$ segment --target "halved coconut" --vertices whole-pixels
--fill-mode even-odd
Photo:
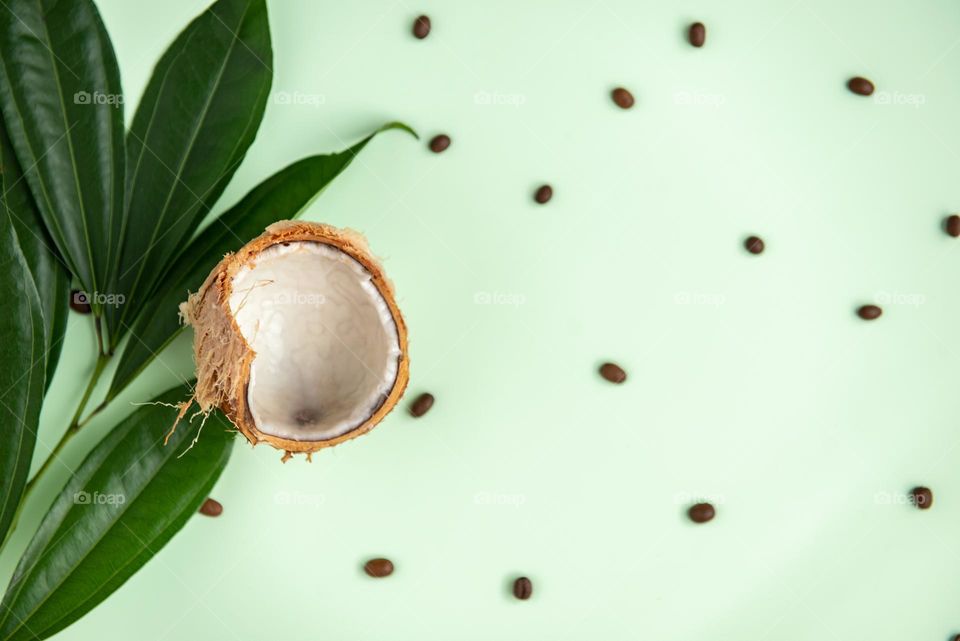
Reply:
[[[407,332],[388,280],[360,234],[317,223],[282,221],[269,226],[264,233],[233,254],[228,254],[213,270],[201,288],[181,305],[181,316],[195,329],[194,350],[198,378],[194,398],[205,412],[218,406],[252,444],[263,442],[290,453],[310,453],[360,435],[372,429],[397,404],[408,382]]]

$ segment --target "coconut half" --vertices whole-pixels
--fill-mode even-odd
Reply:
[[[394,297],[393,289],[360,233],[315,223],[280,221],[234,254],[228,254],[213,270],[201,288],[181,305],[181,317],[195,329],[194,350],[198,378],[193,398],[205,413],[219,407],[253,445],[264,442],[287,452],[284,461],[294,452],[311,453],[366,433],[384,418],[401,398],[408,380],[407,331]]]

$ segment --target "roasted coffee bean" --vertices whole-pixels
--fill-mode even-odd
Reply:
[[[861,77],[854,77],[849,80],[847,85],[850,91],[861,96],[869,96],[873,94],[875,88],[873,83],[868,79]]]
[[[419,39],[424,39],[429,35],[431,28],[431,22],[429,17],[425,15],[421,15],[414,22],[412,31],[414,36]]]
[[[370,576],[376,578],[381,578],[386,577],[392,574],[394,570],[394,565],[389,559],[383,558],[377,558],[367,561],[364,567],[365,572]]]
[[[960,215],[955,214],[948,217],[945,222],[945,230],[947,234],[953,237],[960,237]]]
[[[536,202],[540,204],[544,204],[548,202],[552,197],[553,191],[551,186],[545,184],[538,188],[535,194],[534,198]]]
[[[744,241],[744,245],[748,252],[755,254],[759,254],[763,252],[765,248],[764,240],[756,236],[750,236]]]
[[[600,367],[599,372],[603,378],[610,382],[619,384],[622,383],[626,380],[627,376],[624,370],[616,364],[607,362]]]
[[[863,305],[856,311],[859,317],[864,320],[874,320],[878,318],[882,315],[882,309],[876,305]]]
[[[221,515],[223,511],[223,506],[217,501],[211,498],[207,498],[199,509],[199,513],[212,517],[216,517]]]
[[[516,598],[522,600],[528,600],[532,595],[533,588],[531,580],[526,577],[520,577],[515,580],[513,587],[513,593]]]
[[[449,136],[444,134],[440,134],[431,139],[429,143],[429,148],[435,153],[440,153],[446,150],[451,144],[451,140]]]
[[[695,47],[700,47],[704,46],[706,34],[705,27],[701,22],[696,22],[691,25],[689,29],[688,36],[690,44]]]
[[[69,306],[74,311],[81,314],[87,314],[91,313],[91,308],[88,297],[84,292],[77,290],[72,290],[70,295]]]
[[[633,96],[626,88],[618,87],[612,91],[611,96],[616,105],[623,109],[629,109],[634,105],[635,101]]]
[[[410,407],[410,413],[415,417],[420,417],[427,413],[432,407],[434,403],[434,396],[429,393],[423,393],[414,400]]]
[[[910,500],[913,505],[919,509],[927,510],[933,505],[933,496],[932,492],[928,487],[919,486],[912,489],[910,493]]]
[[[691,520],[696,523],[705,523],[712,520],[715,516],[715,509],[713,505],[709,503],[697,503],[689,508],[688,515]]]

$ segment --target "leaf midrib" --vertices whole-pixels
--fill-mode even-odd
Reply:
[[[27,383],[26,388],[27,392],[24,404],[24,411],[29,407],[33,380],[34,361],[36,341],[36,317],[33,306],[33,300],[27,303],[30,317],[31,349],[30,353]],[[29,428],[24,421],[20,419],[22,427],[18,441],[17,451],[15,459],[14,470],[19,467],[24,449],[23,445],[26,432]],[[4,497],[0,513],[5,513],[13,492],[13,486],[11,482]],[[5,539],[9,532],[0,532],[0,540]],[[26,267],[25,261],[18,261],[22,269]],[[32,276],[29,272],[25,275],[33,282]],[[14,240],[17,235],[13,234]],[[17,247],[14,251],[19,251]],[[14,260],[18,260],[15,255]]]
[[[227,168],[217,180],[205,191],[199,196],[188,189],[197,201],[173,222],[177,224],[190,213],[194,206],[203,207],[207,204],[205,200],[211,192],[217,188],[220,180],[234,173],[245,157],[245,150],[241,155],[238,151],[250,132],[254,122],[258,109],[252,109],[248,120],[229,155],[230,160],[227,164]],[[258,92],[255,103],[258,103],[265,90],[272,85],[272,77],[266,77]],[[166,270],[161,272],[164,277],[168,275],[186,247],[179,253],[175,253],[170,265]],[[144,297],[148,299],[157,293],[158,282],[154,284]],[[157,245],[171,230],[173,225],[168,225],[167,230],[156,239]],[[185,243],[189,244],[195,238],[187,238]]]
[[[192,29],[187,34],[182,47],[172,58],[163,75],[158,92],[162,93],[174,63],[178,59],[182,56],[187,46],[196,34],[197,29]],[[145,150],[147,146],[141,143],[133,173],[129,178],[131,188],[129,194],[129,200],[125,197],[124,207],[129,211],[129,205],[135,191],[134,187],[138,178]],[[144,140],[140,141],[145,144],[145,139],[149,138],[155,118],[156,112],[159,107],[159,101],[155,101],[153,105],[144,135]],[[132,133],[133,127],[130,128]]]
[[[42,159],[37,156],[32,144],[30,135],[27,133],[23,114],[14,91],[6,58],[0,56],[3,63],[3,74],[11,88],[11,101],[24,132],[24,139],[34,162],[32,167],[24,172],[25,177],[30,171],[35,171],[44,200],[50,213],[50,218],[53,222],[62,245],[66,247],[70,246],[66,241],[66,237],[58,219],[54,212],[55,209],[52,204],[42,172],[36,168]],[[78,275],[79,271],[74,263],[74,257],[68,251],[64,257],[70,264],[68,268],[73,273]]]
[[[88,260],[91,269],[90,273],[92,289],[94,294],[99,291],[97,269],[93,257],[92,249],[87,221],[86,206],[83,199],[83,194],[76,166],[76,159],[71,134],[72,128],[67,120],[66,104],[64,100],[60,77],[52,46],[46,46],[52,68],[64,126],[66,131],[65,135],[71,160],[71,166],[80,212]],[[43,32],[47,43],[52,43],[46,21],[42,20]],[[42,16],[43,10],[42,0],[35,0]],[[112,148],[110,154],[111,166],[113,165]]]
[[[136,554],[132,555],[127,562],[126,562],[116,570],[100,584],[100,586],[82,601],[76,605],[70,610],[60,616],[48,625],[41,633],[56,627],[59,622],[66,618],[89,601],[97,596],[101,588],[106,585],[118,574],[131,563],[133,563],[145,550],[150,549],[150,545],[155,541],[163,537],[176,519],[170,519],[164,528],[147,542],[145,542],[138,536],[134,533],[135,536],[142,544]],[[196,494],[204,494],[203,490],[207,485],[208,481],[222,470],[226,462],[225,460],[223,464],[211,470],[210,473],[204,476],[203,483],[199,484],[200,490]],[[153,483],[156,478],[156,476],[144,487],[144,491]],[[134,531],[119,519],[116,522],[122,524],[129,530]],[[42,603],[37,606],[37,611],[42,604]],[[27,617],[32,616],[36,610]],[[80,567],[78,562],[77,567]],[[93,548],[90,549],[92,553]],[[73,570],[70,571],[72,575]],[[178,513],[182,514],[183,512]]]
[[[15,571],[11,586],[14,581],[18,584],[16,590],[11,594],[9,586],[3,600],[6,610],[0,620],[0,627],[6,623],[13,611],[12,607],[6,604],[8,600],[12,605],[20,595],[27,581],[44,559],[52,550],[48,549],[51,542],[58,542],[69,533],[76,524],[72,525],[61,536],[56,536],[65,523],[75,506],[64,511],[52,532],[49,540],[41,549],[37,558],[25,572],[21,573]],[[101,459],[99,464],[108,459],[129,434],[125,434],[121,437],[117,437],[117,441]],[[20,624],[12,630],[8,636],[4,637],[4,641],[8,639],[25,624],[25,619],[18,617]],[[59,497],[64,493],[62,490],[48,510],[48,515],[57,507]],[[29,546],[23,556],[28,555],[31,550]],[[41,521],[39,530],[43,530],[44,521]],[[74,487],[68,483],[63,490]]]
[[[203,109],[192,133],[188,147],[182,157],[160,214],[157,218],[148,243],[147,254],[153,246],[155,239],[173,196],[179,185],[183,171],[195,145],[199,132],[207,118],[213,98],[219,87],[227,65],[231,58],[236,45],[240,38],[237,32],[230,29],[228,25],[224,24],[231,33],[231,42],[212,87],[208,95]],[[144,270],[146,266],[146,254],[138,260],[140,265],[130,291],[130,301],[134,300]],[[240,18],[237,26],[242,25],[250,8],[249,1]],[[127,315],[128,305],[121,314],[118,325],[122,325]],[[152,113],[148,129],[152,129],[153,121],[156,115],[156,110]],[[148,140],[144,139],[143,146],[147,145]]]
[[[176,447],[162,446],[168,453],[161,460],[156,468],[156,473],[152,474],[150,480],[137,491],[132,500],[125,502],[123,508],[117,512],[115,516],[92,545],[70,565],[68,570],[33,608],[22,617],[18,617],[20,622],[3,640],[9,641],[26,623],[53,595],[57,590],[77,569],[93,551],[99,547],[103,540],[116,526],[134,503],[156,480],[159,472],[169,461]],[[37,561],[23,577],[20,588],[19,587],[10,603],[15,601],[20,595],[27,579],[31,577],[47,553],[52,553],[54,549],[48,549],[38,557]],[[126,439],[128,433],[113,446],[103,460],[109,460],[110,456]],[[70,511],[68,510],[60,523],[61,527]],[[7,606],[11,613],[12,608]],[[159,440],[154,443],[156,447]]]

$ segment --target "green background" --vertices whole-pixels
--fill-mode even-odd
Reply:
[[[398,131],[383,135],[311,206],[307,218],[362,230],[394,281],[410,331],[411,383],[406,402],[427,389],[438,398],[431,413],[419,420],[398,409],[368,436],[283,466],[278,451],[240,443],[214,494],[226,508],[220,519],[195,518],[142,572],[58,639],[365,640],[803,639],[942,640],[960,631],[960,484],[957,413],[960,242],[942,233],[941,220],[960,207],[960,5],[952,0],[653,2],[630,0],[440,2],[275,0],[269,3],[276,61],[274,92],[258,138],[220,203],[225,209],[259,181],[298,157],[343,148],[386,121],[402,119],[422,133],[419,144]],[[98,0],[119,57],[129,118],[155,61],[174,37],[206,4],[195,0]],[[44,413],[38,459],[57,441],[93,363],[90,320],[72,314],[63,360]],[[187,334],[69,447],[62,460],[72,468],[121,415],[193,372]],[[17,552],[70,471],[55,464],[13,541]],[[683,513],[698,496],[718,504],[716,521],[695,527]],[[904,493],[919,483],[934,489],[935,507],[923,513],[904,504]],[[361,566],[372,555],[392,558],[398,569],[388,580],[369,580]],[[508,586],[519,573],[533,578],[535,596],[526,603],[512,599]],[[707,23],[707,45],[698,51],[684,42],[685,26],[695,19]],[[595,372],[609,358],[630,374],[623,386],[606,384]],[[843,85],[854,74],[877,83],[875,98],[854,97]],[[617,84],[632,89],[638,105],[623,112],[608,97]],[[855,307],[876,300],[886,312],[873,324],[855,318]],[[434,32],[422,42],[409,35],[419,13],[431,15]],[[432,155],[424,142],[441,131],[454,139],[448,152]],[[741,240],[754,232],[767,241],[763,256],[747,255]],[[542,181],[554,185],[555,199],[539,207],[531,194]],[[4,582],[13,568],[10,554],[0,564]]]

